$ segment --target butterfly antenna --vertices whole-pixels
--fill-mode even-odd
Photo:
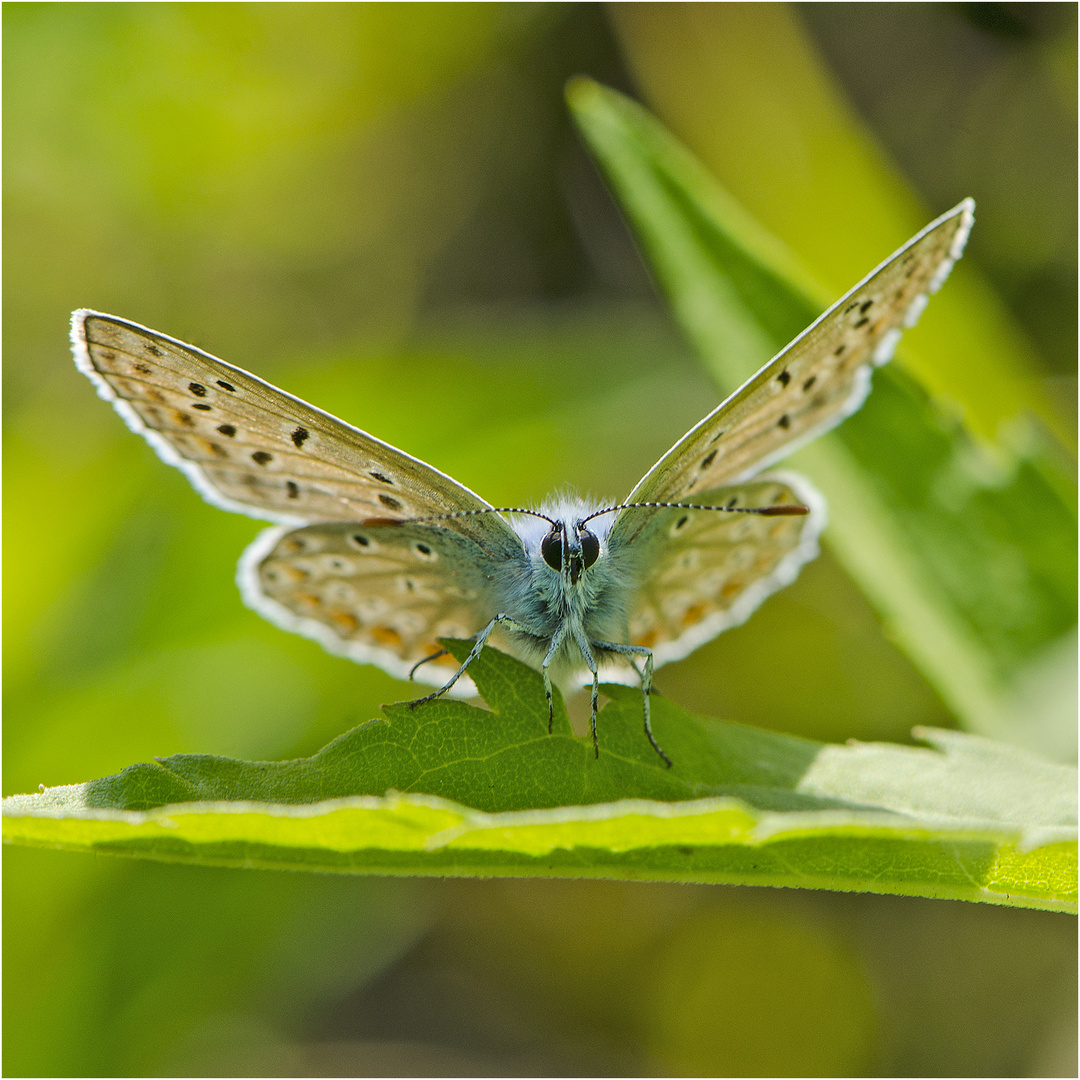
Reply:
[[[468,517],[491,513],[508,513],[521,514],[539,517],[546,521],[554,527],[558,524],[555,520],[542,513],[524,508],[495,507],[405,519],[392,519],[398,524],[405,524],[424,523]]]
[[[638,502],[621,504],[595,511],[582,520],[582,524],[600,515],[626,509],[641,508],[667,508],[705,510],[735,513],[753,514],[761,516],[800,516],[809,514],[809,507],[800,504],[778,505],[757,508],[728,505],[708,505],[679,502]]]

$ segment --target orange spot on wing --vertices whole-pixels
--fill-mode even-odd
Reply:
[[[388,626],[374,626],[371,632],[372,637],[380,644],[389,646],[400,645],[402,641],[401,635],[394,629]]]
[[[730,599],[745,589],[745,580],[735,578],[728,581],[722,588],[720,594],[725,599]]]
[[[701,604],[695,604],[686,610],[682,617],[682,624],[685,626],[691,626],[701,621],[705,613],[705,607]]]
[[[349,612],[338,610],[330,613],[330,619],[339,632],[345,635],[353,635],[360,627],[360,623],[356,616]]]
[[[658,639],[658,633],[654,630],[649,630],[635,637],[632,642],[634,645],[651,648]]]

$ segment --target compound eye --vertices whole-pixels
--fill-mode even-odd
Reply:
[[[546,535],[541,544],[541,553],[544,560],[551,568],[557,571],[561,571],[562,564],[563,544],[561,532],[553,532]]]
[[[584,568],[589,568],[595,563],[599,555],[600,550],[600,546],[598,538],[585,528],[579,534],[579,539],[581,546],[581,551]]]

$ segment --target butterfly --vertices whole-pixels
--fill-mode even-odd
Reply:
[[[279,626],[312,638],[332,652],[440,687],[413,705],[446,693],[473,694],[466,670],[491,638],[542,671],[552,729],[552,681],[592,684],[592,744],[598,757],[597,700],[599,677],[641,682],[645,735],[666,766],[672,765],[651,731],[649,698],[654,667],[679,658],[743,620],[814,557],[825,518],[823,500],[806,480],[792,474],[760,474],[768,465],[857,410],[869,390],[871,368],[888,361],[903,328],[912,326],[961,254],[974,217],[970,198],[929,225],[864,279],[674,445],[619,504],[561,496],[533,509],[496,507],[436,468],[205,352],[128,320],[85,309],[73,313],[71,337],[76,363],[128,424],[215,506],[278,523],[255,538],[238,563],[237,581],[246,604]],[[459,666],[439,643],[440,638],[469,638],[474,647]]]

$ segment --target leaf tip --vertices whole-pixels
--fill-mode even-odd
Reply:
[[[595,96],[599,86],[596,81],[587,76],[581,75],[573,75],[567,81],[564,88],[564,96],[571,107],[587,104],[590,98]]]

